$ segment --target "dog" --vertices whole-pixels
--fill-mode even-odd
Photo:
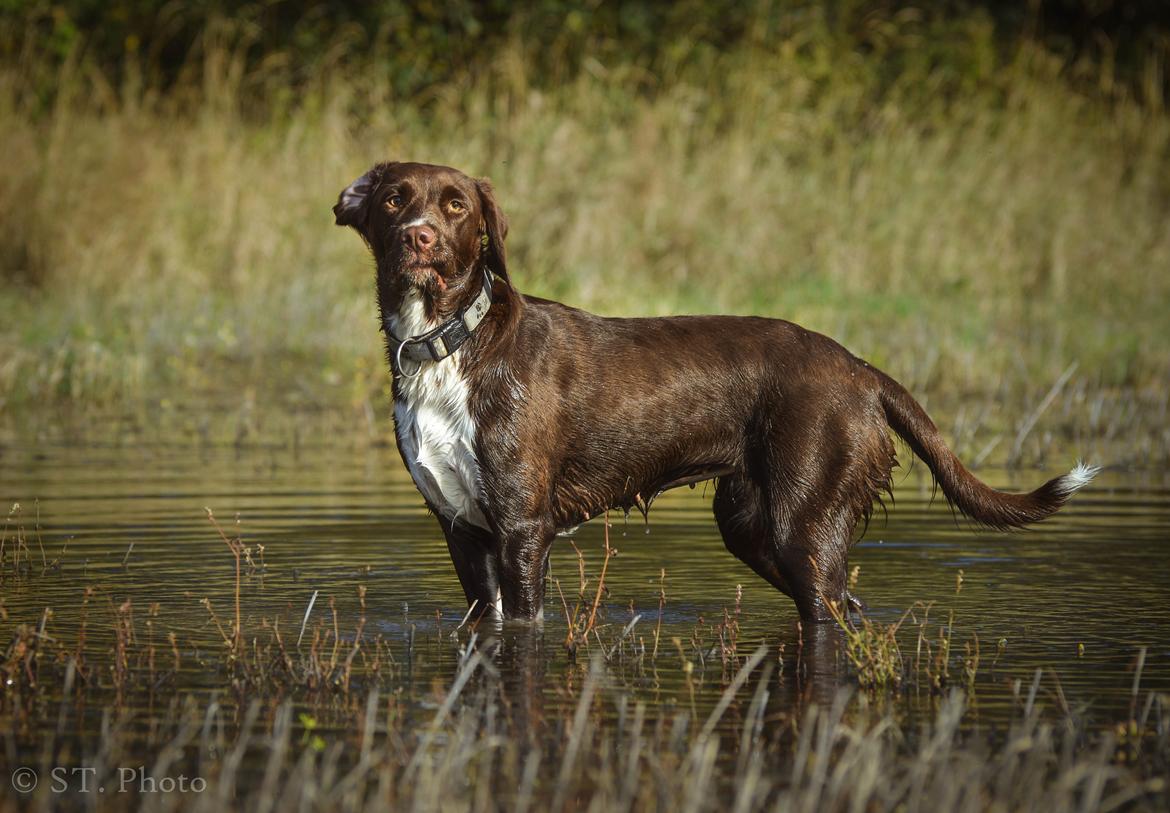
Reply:
[[[519,293],[511,281],[504,248],[509,225],[489,182],[441,165],[380,162],[343,190],[333,210],[337,225],[355,228],[375,258],[377,299],[392,374],[397,445],[414,482],[441,526],[468,605],[505,619],[541,619],[548,557],[555,536],[613,508],[648,510],[657,496],[671,488],[715,478],[713,512],[726,547],[764,580],[793,599],[803,622],[826,622],[857,601],[847,592],[847,555],[858,527],[890,485],[896,459],[891,429],[927,464],[950,504],[980,524],[1002,530],[1044,520],[1091,480],[1098,469],[1082,464],[1025,495],[994,491],[968,472],[948,447],[926,412],[900,384],[830,339],[786,321],[756,317],[700,316],[609,318]]]

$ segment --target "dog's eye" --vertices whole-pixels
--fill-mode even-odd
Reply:
[[[461,200],[453,199],[448,204],[449,211],[453,213],[463,213],[466,209],[466,205]]]
[[[394,194],[387,199],[385,205],[388,210],[395,210],[399,208],[403,205],[403,200],[402,196],[398,194]]]

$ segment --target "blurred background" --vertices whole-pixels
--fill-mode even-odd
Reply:
[[[1170,453],[1170,116],[1167,112],[1170,4],[1148,0],[1034,0],[1030,2],[652,2],[644,1],[339,3],[0,0],[0,407],[9,417],[50,407],[79,410],[232,403],[365,415],[389,433],[389,380],[377,326],[370,262],[358,237],[331,224],[338,191],[376,160],[443,162],[492,180],[511,222],[509,267],[520,290],[615,315],[722,312],[776,316],[828,334],[911,387],[968,459],[1040,463],[1058,449],[1103,450],[1108,462],[1166,462]]]

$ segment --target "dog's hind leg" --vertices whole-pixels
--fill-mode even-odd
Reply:
[[[775,497],[767,497],[765,489],[743,474],[719,479],[714,502],[714,513],[726,547],[769,583],[794,600],[803,621],[828,621],[833,619],[826,602],[835,601],[842,612],[846,612],[846,553],[851,529],[841,532],[847,523],[830,513],[826,515],[817,514],[815,505],[809,504],[788,523],[777,522]]]
[[[801,458],[793,452],[793,446],[817,464],[795,469],[785,464],[777,465],[770,480],[772,534],[776,541],[777,566],[787,576],[802,617],[822,621],[848,613],[851,606],[862,612],[866,606],[847,590],[848,556],[859,522],[871,512],[876,496],[886,487],[893,462],[893,446],[884,428],[873,421],[846,415],[822,423],[819,433],[783,447],[795,462]]]
[[[794,517],[793,529],[788,537],[779,539],[776,548],[776,565],[792,586],[792,594],[803,620],[820,622],[833,621],[832,603],[840,614],[848,613],[850,597],[847,590],[847,554],[854,524],[843,507],[839,506],[830,509],[809,505]]]
[[[767,439],[749,448],[743,472],[720,480],[713,508],[727,548],[770,583],[794,599],[803,621],[831,621],[833,604],[841,614],[848,612],[850,597],[847,590],[847,555],[857,523],[869,508],[891,457],[884,451],[889,442],[882,431],[846,412],[834,416],[789,414],[783,423],[763,419],[752,434]]]

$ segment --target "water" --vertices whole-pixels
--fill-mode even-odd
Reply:
[[[276,432],[272,443],[244,433],[241,443],[215,443],[197,426],[167,434],[114,424],[68,437],[54,433],[28,439],[13,433],[0,451],[0,498],[21,508],[9,518],[0,635],[7,641],[18,623],[37,623],[46,607],[53,608],[52,633],[66,639],[79,631],[84,587],[95,587],[89,616],[107,620],[128,597],[140,619],[150,617],[158,630],[176,631],[185,666],[168,686],[168,692],[197,691],[222,684],[222,676],[198,668],[199,652],[215,651],[221,640],[202,598],[225,624],[232,615],[234,560],[205,513],[209,507],[228,535],[240,534],[262,570],[246,578],[241,603],[247,628],[277,616],[292,640],[313,594],[319,593],[308,626],[331,625],[331,598],[344,640],[360,615],[358,587],[366,589],[367,630],[397,644],[411,637],[446,642],[466,609],[435,519],[427,514],[386,434],[338,433],[309,421]],[[1145,648],[1140,690],[1170,691],[1170,581],[1170,473],[1107,471],[1056,518],[1030,531],[1005,535],[976,529],[935,498],[920,465],[898,479],[887,518],[879,510],[850,561],[861,569],[858,589],[876,619],[892,623],[919,602],[938,602],[931,617],[944,624],[952,610],[955,647],[979,643],[978,714],[983,722],[1008,723],[1038,668],[1043,670],[1043,698],[1108,722],[1130,707],[1138,652]],[[791,663],[797,648],[796,613],[791,601],[770,589],[724,550],[710,513],[711,484],[668,493],[656,502],[648,521],[612,513],[611,542],[621,553],[610,563],[602,612],[610,638],[640,612],[630,640],[650,642],[659,614],[660,570],[666,569],[661,648],[675,651],[674,637],[687,644],[702,621],[709,629],[735,608],[737,585],[742,585],[740,655],[764,642],[790,660],[773,703],[798,703],[807,698],[810,675],[821,698],[851,679],[835,649],[830,664],[799,675]],[[561,597],[550,583],[544,641],[533,656],[496,659],[540,704],[553,708],[574,702],[563,690],[573,664],[561,643],[565,633]],[[406,703],[421,722],[434,713],[434,685],[448,685],[459,665],[455,641],[433,646],[411,664]],[[570,539],[587,557],[591,600],[602,558],[604,527],[595,519]],[[686,704],[683,676],[677,670],[648,684],[631,679],[631,689],[656,702]],[[570,540],[558,539],[552,569],[571,605],[577,592],[577,559]],[[1056,472],[990,470],[980,473],[996,487],[1032,487]],[[727,679],[712,655],[697,703],[709,709]],[[17,525],[25,536],[23,575],[12,568]],[[904,654],[914,657],[913,634],[903,637]]]

